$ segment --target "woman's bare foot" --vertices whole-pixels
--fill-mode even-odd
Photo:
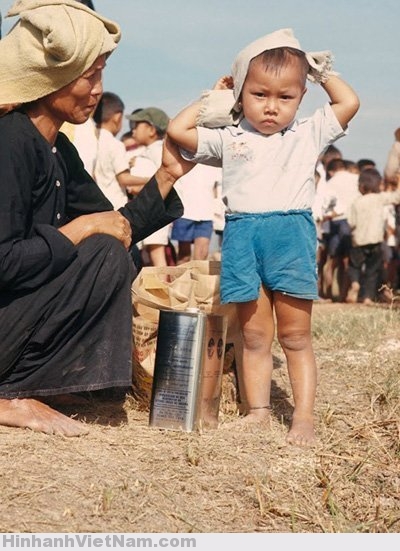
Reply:
[[[0,425],[23,428],[28,428],[34,431],[70,437],[83,435],[89,432],[85,425],[66,416],[51,408],[45,404],[37,400],[28,398],[29,399],[0,399]]]
[[[293,417],[292,424],[286,439],[289,444],[302,447],[310,447],[314,445],[316,440],[315,436],[314,427],[314,421],[313,416],[306,416],[294,415]]]
[[[63,407],[86,406],[90,403],[89,399],[83,396],[76,394],[61,394],[59,395],[41,397],[40,401],[46,404],[52,408]]]

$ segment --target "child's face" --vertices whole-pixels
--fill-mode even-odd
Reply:
[[[137,144],[142,145],[150,145],[154,139],[155,130],[153,126],[145,121],[137,121],[132,131],[132,135]]]
[[[293,120],[306,90],[302,83],[300,70],[296,62],[290,63],[280,69],[279,74],[267,71],[261,62],[250,63],[249,70],[243,88],[241,97],[244,116],[253,127],[259,132],[266,135],[274,134],[286,128]]]

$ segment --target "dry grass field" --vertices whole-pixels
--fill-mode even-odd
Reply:
[[[277,343],[274,351],[275,365],[273,381],[273,420],[271,430],[232,428],[231,423],[237,416],[232,372],[225,373],[219,430],[185,433],[155,429],[148,426],[148,412],[141,410],[131,396],[91,396],[86,405],[74,411],[91,427],[88,436],[72,439],[48,436],[23,430],[0,427],[0,532],[36,532],[219,533],[394,533],[400,531],[400,446],[399,431],[400,409],[400,310],[395,307],[333,304],[315,304],[313,330],[319,370],[317,405],[318,444],[314,449],[305,450],[288,446],[285,439],[292,409],[292,402],[285,361]]]

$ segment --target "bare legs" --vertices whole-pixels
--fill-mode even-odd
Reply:
[[[167,262],[165,250],[165,245],[159,245],[153,244],[155,245],[147,245],[147,250],[151,263],[151,265],[159,267],[163,267],[167,266]]]
[[[37,400],[28,398],[29,399],[0,399],[0,424],[11,427],[28,428],[34,431],[65,436],[67,437],[80,436],[88,433],[88,429],[83,424],[68,417],[60,413],[41,402]]]
[[[312,301],[298,299],[275,292],[274,301],[276,311],[278,331],[278,339],[286,356],[289,376],[293,394],[294,408],[292,424],[286,440],[290,443],[301,446],[309,446],[315,441],[314,424],[314,409],[317,380],[317,371],[311,339],[311,321]]]
[[[206,237],[196,237],[193,243],[193,252],[192,249],[192,242],[188,241],[178,241],[178,265],[189,261],[193,258],[193,260],[207,260],[209,252],[209,247],[210,239]]]
[[[294,409],[292,424],[286,440],[290,443],[301,446],[310,446],[315,441],[313,413],[316,393],[317,373],[311,338],[311,321],[312,301],[298,299],[279,293],[272,293],[262,288],[259,300],[236,305],[243,336],[243,382],[248,408],[248,414],[245,418],[246,422],[262,421],[269,417],[269,411],[272,370],[272,343],[274,335],[274,326],[273,307],[276,314],[278,334],[278,339],[287,359],[288,371],[293,393]]]
[[[243,383],[248,412],[245,418],[246,423],[269,419],[269,414],[271,383],[273,365],[271,348],[274,335],[274,324],[272,308],[272,298],[262,287],[259,300],[237,304],[237,310],[243,338]]]

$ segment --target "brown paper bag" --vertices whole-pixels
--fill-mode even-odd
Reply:
[[[133,316],[133,328],[132,332],[133,342],[133,364],[132,383],[133,393],[135,397],[139,402],[147,407],[150,402],[151,398],[153,376],[154,370],[158,323],[141,316]]]
[[[184,310],[195,307],[207,313],[227,316],[227,343],[237,343],[239,338],[239,328],[234,305],[221,305],[219,296],[220,270],[220,261],[192,261],[178,266],[161,267],[144,267],[132,284],[133,322],[133,392],[136,398],[146,406],[150,403],[156,346],[157,329],[160,309],[171,310]]]

